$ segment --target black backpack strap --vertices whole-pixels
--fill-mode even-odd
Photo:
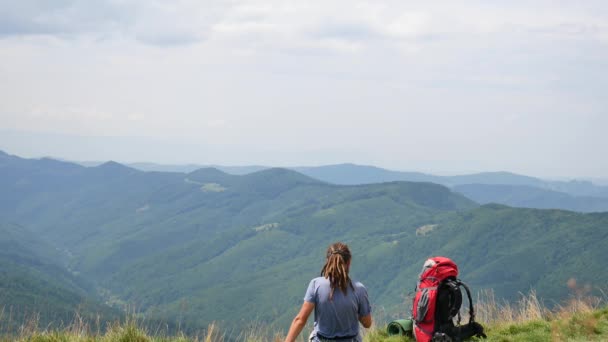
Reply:
[[[452,295],[450,296],[451,300],[450,302],[451,306],[449,309],[449,315],[448,320],[451,321],[456,315],[460,315],[459,311],[462,304],[462,297],[460,293],[459,282],[457,279],[447,279],[444,284],[444,285],[449,291]]]
[[[474,322],[475,320],[475,313],[471,294],[470,290],[466,284],[459,280],[457,280],[458,285],[463,287],[466,291],[469,303],[469,323]]]

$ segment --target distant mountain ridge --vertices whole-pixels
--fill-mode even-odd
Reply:
[[[608,198],[602,197],[580,196],[572,196],[566,193],[536,187],[521,185],[470,184],[455,185],[452,189],[481,204],[498,203],[516,207],[547,209],[561,209],[582,212],[608,212]]]
[[[335,184],[350,185],[378,183],[396,181],[430,182],[450,186],[469,184],[518,185],[532,186],[570,194],[576,196],[585,196],[608,197],[608,186],[595,184],[588,180],[571,180],[567,181],[545,180],[535,177],[527,176],[505,171],[485,172],[470,174],[450,176],[441,176],[418,172],[395,171],[373,166],[344,163],[339,164],[311,167],[304,166],[300,167],[285,167],[326,182]],[[144,171],[175,172],[188,173],[198,169],[211,167],[230,174],[243,175],[272,167],[259,165],[245,166],[230,166],[193,164],[181,165],[177,164],[171,165],[151,163],[129,163],[128,166]],[[86,166],[98,166],[101,162],[82,162]]]
[[[498,203],[512,206],[545,209],[549,208],[588,212],[608,211],[607,198],[608,200],[608,186],[594,184],[589,181],[576,180],[566,181],[553,181],[507,172],[485,172],[467,175],[445,176],[440,176],[417,172],[406,172],[389,170],[377,167],[346,163],[341,164],[312,167],[297,167],[289,168],[313,178],[329,183],[343,185],[371,184],[396,181],[429,182],[443,185],[456,189],[472,199],[480,203]],[[193,164],[187,165],[164,165],[149,163],[135,163],[129,165],[139,170],[150,171],[190,172],[206,166]],[[242,175],[270,168],[263,166],[217,166],[211,166],[228,174]],[[506,186],[517,187],[518,196],[506,196]],[[515,188],[511,188],[512,195]]]
[[[265,166],[259,166],[255,165],[247,166],[227,166],[212,164],[207,165],[199,164],[161,164],[145,162],[137,162],[135,163],[126,163],[125,165],[142,171],[167,172],[190,173],[199,169],[210,168],[214,168],[233,175],[244,175],[273,167]],[[77,164],[88,167],[94,167],[104,163],[102,162],[88,161],[90,162],[76,162]]]
[[[452,187],[459,185],[470,184],[507,185],[529,186],[567,193],[576,196],[583,196],[608,197],[608,186],[595,185],[589,181],[574,180],[570,181],[551,181],[504,171],[494,172],[485,172],[466,175],[446,176],[439,176],[416,172],[391,171],[373,166],[364,166],[352,164],[339,164],[315,167],[298,167],[293,169],[318,179],[335,184],[364,184],[391,181],[403,181],[430,182]]]
[[[397,181],[428,182],[445,185],[452,188],[479,203],[495,203],[518,207],[546,209],[562,209],[583,212],[597,212],[608,211],[608,186],[596,185],[589,181],[574,180],[568,181],[552,181],[506,172],[486,172],[468,175],[446,176],[439,176],[417,172],[394,171],[376,167],[345,163],[341,164],[313,167],[294,167],[290,169],[324,182],[341,185],[354,185],[379,183]],[[129,165],[131,172],[135,170],[145,171],[190,173],[200,169],[213,168],[232,175],[244,175],[271,168],[263,166],[203,166],[195,164],[181,165],[165,165],[150,163],[134,163]],[[83,164],[96,167],[102,166],[101,170],[108,167],[122,167],[125,171],[128,167],[112,162],[101,163],[97,162],[89,162]],[[49,158],[39,159],[49,163],[60,162]],[[10,158],[11,156],[1,151],[0,157]]]
[[[371,166],[362,166],[351,164],[334,165],[317,167],[303,167],[294,169],[315,178],[334,184],[364,184],[393,181],[403,181],[430,182],[447,186],[481,204],[490,203],[496,203],[519,207],[546,209],[562,209],[583,212],[597,212],[608,211],[608,186],[602,186],[596,185],[589,181],[549,181],[507,172],[487,172],[467,175],[449,176],[438,176],[414,172],[391,171]],[[517,196],[512,195],[517,188]]]

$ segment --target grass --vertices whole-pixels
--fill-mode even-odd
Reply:
[[[487,342],[510,342],[521,341],[540,342],[551,341],[557,342],[608,341],[608,308],[605,297],[601,298],[590,296],[575,296],[568,301],[551,309],[544,306],[535,293],[532,292],[515,303],[498,302],[491,293],[486,293],[479,297],[477,307],[478,315],[476,320],[485,326],[488,337]],[[35,315],[15,331],[0,335],[0,342],[16,341],[21,342],[207,342],[273,342],[282,341],[284,337],[283,332],[261,324],[255,324],[243,332],[233,333],[223,331],[215,324],[211,324],[198,334],[187,336],[181,333],[171,336],[158,329],[150,329],[146,327],[145,322],[137,319],[132,316],[124,321],[111,323],[102,330],[98,321],[92,325],[84,321],[77,315],[72,323],[60,329],[39,327]],[[412,338],[405,336],[388,336],[383,323],[365,331],[364,342],[413,342]],[[5,322],[5,318],[0,310],[0,329]],[[307,335],[303,333],[300,337],[300,341],[305,342]]]
[[[503,342],[520,341],[573,341],[608,341],[608,309],[605,296],[603,298],[577,293],[569,300],[561,305],[557,305],[551,310],[542,305],[535,292],[531,292],[528,296],[523,296],[515,306],[507,303],[499,304],[491,301],[484,301],[482,305],[484,319],[488,322],[487,327],[488,342],[497,341]]]
[[[576,313],[572,314],[568,317],[558,316],[547,319],[515,324],[490,326],[487,332],[488,336],[488,342],[497,341],[503,342],[528,341],[582,341],[608,341],[608,308],[603,309],[584,313]]]

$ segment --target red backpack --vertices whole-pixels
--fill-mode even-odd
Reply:
[[[444,257],[433,257],[425,261],[416,289],[416,294],[413,301],[412,314],[414,329],[414,335],[417,342],[444,341],[461,341],[473,336],[486,337],[482,326],[474,321],[475,315],[470,292],[467,286],[458,279],[458,267],[451,259]],[[469,323],[460,327],[460,308],[462,304],[462,295],[460,287],[465,287],[469,302]],[[453,320],[457,316],[459,321],[455,327]]]

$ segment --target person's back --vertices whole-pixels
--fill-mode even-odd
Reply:
[[[305,296],[304,300],[315,304],[314,312],[315,330],[316,334],[322,338],[336,338],[340,337],[347,338],[354,338],[358,335],[359,329],[359,317],[368,315],[370,310],[367,296],[367,292],[364,286],[358,282],[351,281],[352,285],[348,286],[346,294],[341,291],[335,291],[332,298],[330,300],[331,290],[331,285],[329,279],[322,277],[318,277],[311,281]]]
[[[302,307],[300,311],[293,321],[285,341],[290,342],[294,341],[305,325],[309,315],[314,309],[314,329],[310,341],[362,341],[359,332],[359,322],[368,329],[372,324],[371,310],[366,290],[362,283],[351,281],[349,274],[351,255],[347,245],[340,243],[335,243],[328,248],[326,262],[321,272],[321,276],[311,280],[307,289]]]

